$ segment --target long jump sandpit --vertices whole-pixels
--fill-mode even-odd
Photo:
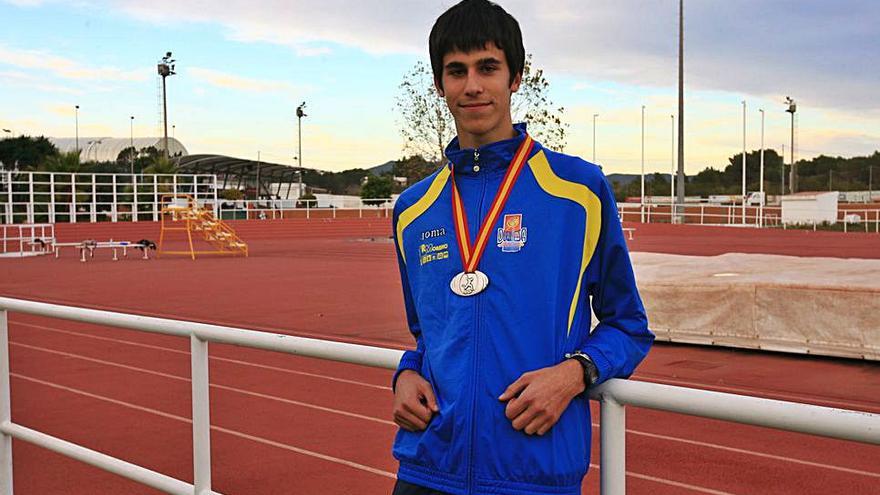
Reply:
[[[659,339],[669,341],[845,357],[880,361],[880,260],[848,259],[757,254],[731,253],[714,256],[696,256],[635,252],[632,257],[641,294],[651,321],[651,327]]]

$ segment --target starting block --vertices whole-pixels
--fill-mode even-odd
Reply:
[[[136,243],[127,241],[118,241],[100,242],[93,240],[85,240],[80,242],[56,243],[53,245],[56,259],[59,258],[61,247],[72,247],[80,250],[80,262],[87,262],[87,252],[89,258],[94,258],[94,252],[98,249],[113,249],[113,261],[118,261],[118,250],[122,249],[123,257],[127,257],[127,251],[129,248],[142,249],[143,253],[142,259],[149,259],[148,250],[155,247],[155,244],[149,241],[144,240]]]
[[[626,227],[621,229],[626,233],[628,234],[628,238],[629,240],[633,240],[633,233],[635,232],[635,228],[631,227]]]

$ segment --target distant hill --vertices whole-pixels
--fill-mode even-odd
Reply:
[[[625,186],[635,181],[640,181],[641,174],[610,174],[606,176],[610,184],[614,184],[616,182],[621,186]],[[645,179],[647,183],[653,181],[653,172],[651,173],[646,173]],[[667,180],[668,182],[668,174],[664,174]]]
[[[392,160],[377,166],[372,167],[367,169],[367,171],[376,176],[380,176],[380,175],[392,172],[396,161]]]

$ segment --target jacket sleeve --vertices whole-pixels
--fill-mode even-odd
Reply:
[[[405,370],[412,370],[421,373],[422,359],[424,352],[424,345],[421,333],[418,317],[413,300],[408,278],[406,266],[401,255],[401,247],[403,240],[398,238],[397,233],[397,228],[398,212],[396,206],[393,217],[392,227],[395,244],[395,250],[397,257],[403,295],[408,328],[415,338],[416,342],[416,350],[406,350],[401,358],[399,365],[392,378],[392,389],[395,388],[397,379],[400,373]]]
[[[589,356],[598,369],[598,384],[612,378],[628,378],[647,354],[654,340],[654,335],[648,328],[647,316],[637,288],[631,262],[623,233],[613,192],[603,176],[599,192],[602,220],[599,240],[588,270],[588,291],[592,299],[593,310],[599,321],[594,330],[586,336],[580,349]]]

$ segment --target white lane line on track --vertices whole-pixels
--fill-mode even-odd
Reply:
[[[300,448],[287,444],[229,429],[213,425],[210,429],[234,436],[308,456],[343,465],[375,474],[395,479],[397,475],[393,473],[343,459]],[[118,400],[77,389],[15,373],[10,373],[10,376],[35,383],[117,405],[174,420],[191,424],[191,419],[123,401]]]
[[[880,478],[880,473],[871,472],[838,466],[808,461],[787,457],[753,451],[692,440],[651,433],[636,430],[626,429],[627,433],[663,440],[678,442],[705,447],[723,450],[731,452],[750,455],[782,461],[795,463],[818,468],[830,469],[847,473],[871,477]],[[598,427],[598,424],[593,424],[594,427]]]
[[[707,390],[736,393],[753,396],[757,393],[765,397],[780,400],[789,400],[822,405],[863,410],[878,407],[873,403],[869,404],[819,396],[771,391],[754,388],[724,386],[691,381],[652,377],[636,373],[635,379],[642,381],[692,387]],[[390,391],[390,387],[352,380],[348,380],[324,375],[286,369],[250,362],[217,357],[209,357],[211,359],[287,373],[313,377]],[[189,352],[170,348],[98,336],[35,324],[19,322],[9,322],[19,325],[76,336],[159,350],[188,355]],[[388,347],[385,343],[378,343],[374,341],[363,340],[356,342],[367,345]]]
[[[880,478],[880,473],[866,471],[771,454],[682,438],[646,432],[638,430],[626,429],[627,433],[663,440],[689,444],[709,448],[770,459],[843,472],[845,473]],[[394,422],[374,417],[321,406],[313,404],[227,386],[211,383],[211,387],[278,402],[366,420],[392,426],[396,426]],[[185,382],[191,382],[190,378],[170,374],[70,353],[10,341],[11,345],[82,360]],[[598,429],[601,425],[592,422],[592,427]]]
[[[210,360],[235,364],[285,373],[322,379],[382,390],[391,391],[391,387],[314,373],[294,370],[240,360],[215,356],[209,356]],[[149,349],[162,351],[189,356],[191,352],[166,347],[129,341],[77,332],[41,325],[15,322],[14,324],[22,326],[74,336],[116,343]]]
[[[210,387],[246,395],[322,411],[389,425],[395,425],[394,422],[373,417],[299,401],[218,384],[210,382]],[[175,380],[190,383],[190,378],[132,366],[61,351],[53,350],[10,341],[10,345],[48,353],[82,360],[95,363]]]
[[[212,430],[296,453],[339,464],[389,478],[396,479],[396,474],[354,462],[301,448],[288,444],[214,425],[210,425]],[[66,386],[38,379],[17,373],[10,373],[11,377],[28,381],[83,396],[177,421],[192,424],[192,419],[118,400]],[[734,495],[729,493],[632,472],[626,470],[626,475],[663,484],[684,488],[699,492],[720,495]],[[592,464],[590,466],[598,470],[599,466]]]

